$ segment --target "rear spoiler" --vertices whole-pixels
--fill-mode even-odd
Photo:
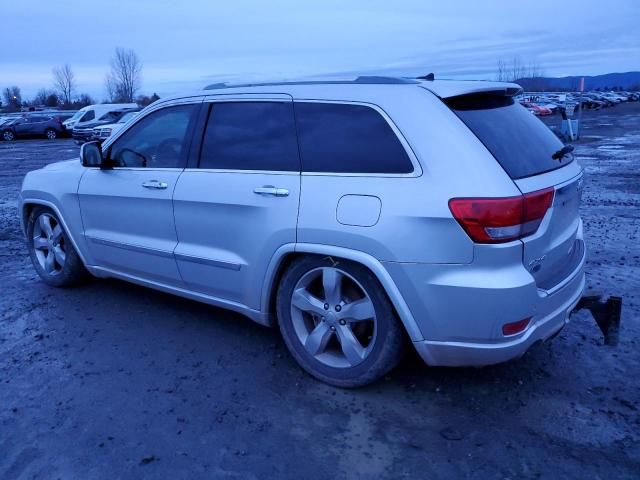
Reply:
[[[513,97],[523,92],[522,86],[514,83],[475,81],[447,81],[437,80],[435,81],[421,82],[421,87],[430,91],[440,98],[445,99],[453,97],[476,94]]]

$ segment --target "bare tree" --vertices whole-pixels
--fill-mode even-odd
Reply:
[[[525,62],[517,55],[507,60],[500,58],[497,63],[497,72],[496,76],[498,81],[514,82],[518,81],[527,88],[534,89],[544,89],[545,83],[542,78],[544,74],[539,64],[535,61]]]
[[[110,100],[116,102],[133,102],[137,92],[140,89],[142,65],[136,53],[132,49],[127,50],[118,46],[115,51],[110,63],[110,70],[107,74],[105,80],[105,87]]]
[[[78,96],[77,100],[73,102],[73,107],[78,109],[89,105],[95,104],[96,102],[89,94],[83,93]]]
[[[59,96],[65,106],[71,105],[72,101],[73,91],[76,89],[75,76],[69,65],[65,64],[66,65],[55,67],[53,70],[54,86],[59,93]]]
[[[511,81],[515,81],[526,77],[526,68],[520,57],[516,55],[512,58],[511,63],[509,69],[509,76]]]
[[[54,107],[58,106],[59,98],[55,91],[47,89],[40,89],[34,98],[31,103],[32,106],[39,106]]]
[[[501,58],[500,58],[497,63],[497,81],[504,82],[509,81],[506,62]]]
[[[9,111],[20,111],[22,103],[22,100],[20,88],[16,86],[12,86],[4,89],[2,93],[4,103],[6,104]]]

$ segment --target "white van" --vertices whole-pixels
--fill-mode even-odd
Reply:
[[[139,106],[135,103],[119,103],[115,104],[96,104],[87,106],[81,109],[74,115],[63,123],[64,128],[68,131],[71,131],[75,127],[83,124],[100,120],[102,117],[115,109],[126,108],[136,108]]]

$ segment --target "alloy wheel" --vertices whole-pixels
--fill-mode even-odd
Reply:
[[[334,267],[320,267],[309,271],[299,279],[293,291],[291,302],[291,319],[298,339],[309,354],[325,365],[336,368],[350,368],[362,363],[370,353],[375,343],[377,328],[377,324],[374,304],[363,286],[346,272]]]
[[[66,254],[64,237],[62,228],[56,218],[47,213],[43,213],[37,219],[34,225],[33,232],[33,245],[36,257],[40,265],[45,272],[50,275],[57,275],[61,273],[64,267],[66,260]]]

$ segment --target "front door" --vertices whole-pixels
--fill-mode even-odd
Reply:
[[[300,186],[300,166],[291,97],[284,95],[258,95],[231,97],[226,95],[223,101],[215,97],[206,100],[205,106],[208,110],[208,118],[202,138],[198,168],[187,168],[179,179],[174,194],[174,208],[178,240],[175,255],[182,277],[189,288],[223,300],[259,309],[261,290],[268,265],[275,251],[282,245],[295,242]]]
[[[201,99],[197,102],[160,108],[142,117],[110,145],[105,148],[105,158],[113,165],[113,169],[103,170],[92,167],[83,175],[79,187],[79,194],[83,225],[92,264],[120,273],[165,284],[178,285],[182,284],[173,253],[177,241],[172,204],[172,195],[177,182],[185,166],[197,112],[201,103]]]

